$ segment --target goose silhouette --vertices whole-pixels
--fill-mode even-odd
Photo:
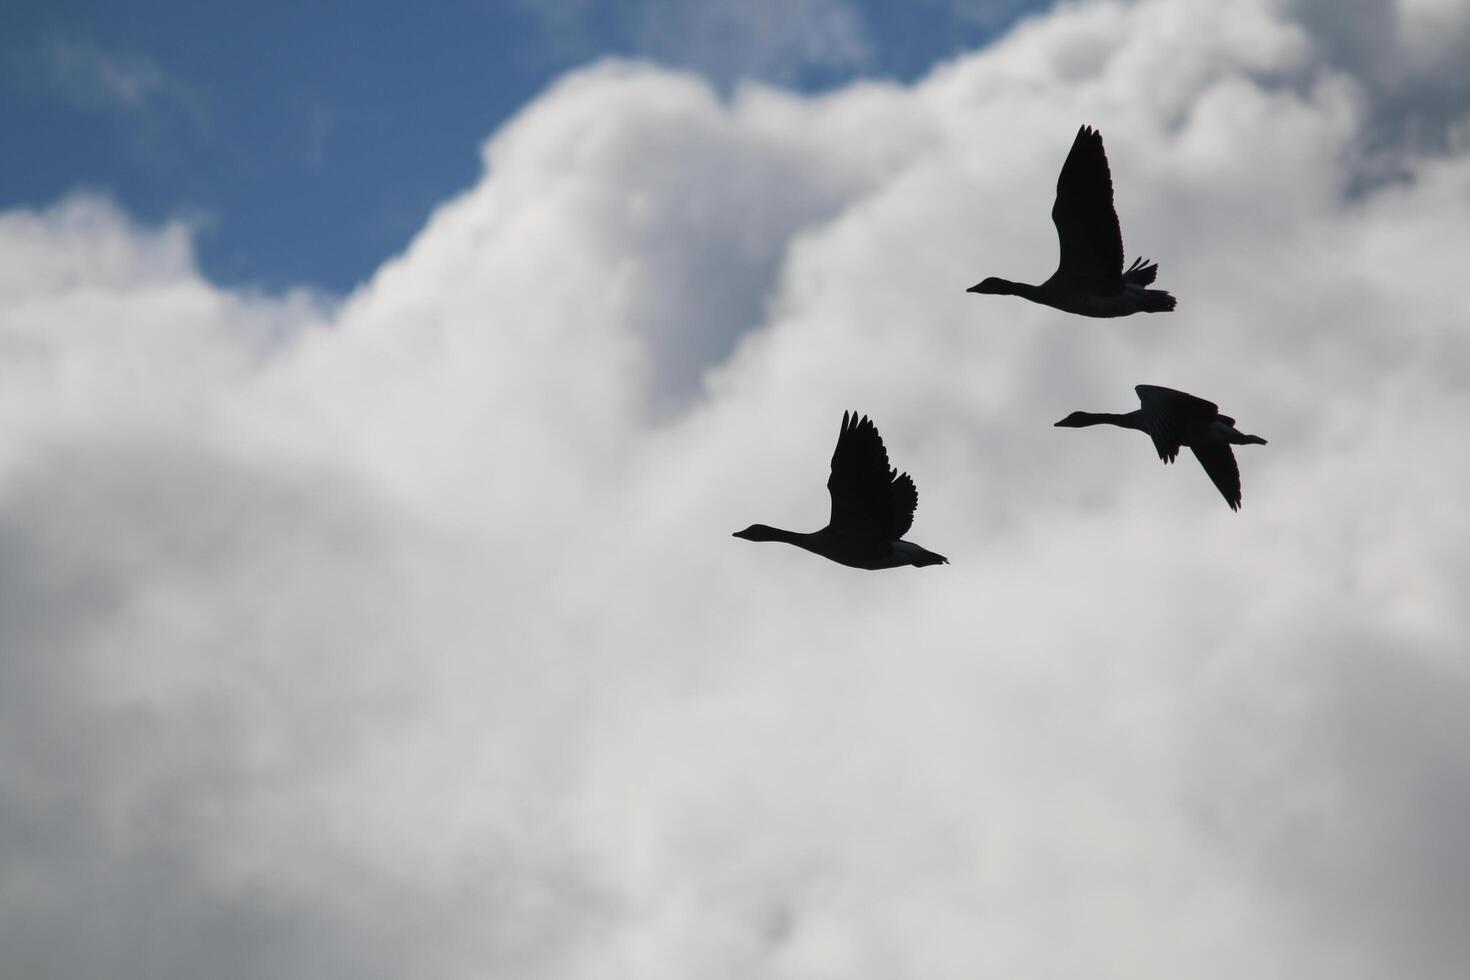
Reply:
[[[1146,288],[1156,279],[1157,265],[1139,257],[1124,271],[1124,251],[1118,218],[1114,208],[1111,176],[1100,133],[1085,125],[1078,132],[1060,173],[1052,215],[1061,248],[1058,269],[1040,286],[990,276],[966,292],[1017,296],[1067,312],[1094,317],[1118,317],[1140,312],[1165,312],[1174,310],[1177,300],[1166,291]]]
[[[845,412],[839,436],[831,461],[831,474],[827,484],[831,500],[830,520],[825,528],[812,532],[795,532],[756,523],[732,535],[746,540],[786,542],[846,566],[872,570],[906,566],[924,566],[948,563],[948,559],[901,538],[911,527],[918,495],[912,478],[890,467],[886,449],[874,424],[865,416]]]
[[[1239,432],[1235,427],[1235,420],[1220,413],[1214,403],[1180,391],[1154,385],[1137,385],[1135,389],[1142,407],[1126,414],[1075,412],[1053,424],[1057,427],[1082,427],[1105,424],[1143,431],[1150,436],[1161,459],[1172,464],[1182,446],[1189,447],[1233,511],[1241,507],[1242,494],[1239,470],[1231,445],[1267,444],[1264,438]]]

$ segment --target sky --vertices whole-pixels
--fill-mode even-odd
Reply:
[[[7,11],[0,245],[0,912],[4,972],[32,978],[609,978],[1459,978],[1470,959],[1470,610],[1470,460],[1460,449],[1470,393],[1462,272],[1470,231],[1470,8],[1449,1],[1093,0],[1041,9],[932,3],[908,35],[881,9],[834,0],[786,5],[472,5],[423,34],[386,18],[353,38],[263,7],[238,31],[165,4],[132,21],[84,4]],[[1155,258],[1178,311],[1102,322],[964,289],[987,275],[1039,281],[1057,256],[1048,213],[1061,160],[1083,122],[1105,135],[1127,253]],[[912,537],[951,565],[867,573],[729,534],[754,522],[813,530],[827,519],[826,468],[844,409],[868,413],[920,492]],[[1206,396],[1268,445],[1239,447],[1245,506],[1233,514],[1189,456],[1166,468],[1138,432],[1051,427],[1072,410],[1127,412],[1141,382]],[[412,132],[353,121],[377,105]]]
[[[747,77],[815,92],[870,75],[911,81],[937,60],[979,44],[1038,3],[1021,0],[921,0],[900,6],[869,0],[711,0],[449,0],[431,7],[265,2],[229,7],[165,0],[139,5],[77,0],[18,1],[0,13],[0,127],[18,135],[0,158],[0,207],[46,205],[82,187],[106,194],[143,221],[181,220],[196,226],[195,254],[202,271],[215,283],[278,290],[307,283],[341,293],[363,282],[388,257],[402,250],[439,204],[474,185],[481,169],[477,149],[485,137],[569,69],[608,56],[639,57],[698,72],[723,90]]]

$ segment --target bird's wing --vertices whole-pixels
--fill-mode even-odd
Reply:
[[[1158,270],[1158,263],[1151,263],[1147,259],[1140,257],[1135,259],[1123,273],[1122,278],[1125,283],[1130,283],[1138,286],[1145,287],[1155,282]]]
[[[910,475],[904,473],[891,483],[892,515],[887,537],[891,542],[901,539],[911,528],[917,503],[917,489]]]
[[[1208,428],[1219,412],[1215,404],[1180,391],[1154,385],[1137,385],[1135,390],[1140,402],[1146,430],[1152,438],[1161,459],[1173,463],[1182,444],[1186,442],[1190,433],[1202,427]]]
[[[912,482],[907,476],[899,477],[890,466],[883,442],[873,423],[867,417],[845,412],[841,431],[832,459],[828,487],[832,503],[829,527],[834,531],[886,540],[896,540],[910,526],[916,497]]]
[[[1059,278],[1110,291],[1121,291],[1123,282],[1123,248],[1119,223],[1114,207],[1110,172],[1100,133],[1084,125],[1079,130],[1059,176],[1052,214],[1060,245]]]
[[[1191,447],[1195,455],[1214,484],[1222,494],[1233,511],[1241,507],[1242,492],[1238,466],[1230,446],[1224,443],[1210,443],[1205,445]]]

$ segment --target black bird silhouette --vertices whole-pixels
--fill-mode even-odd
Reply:
[[[1149,385],[1137,385],[1135,389],[1142,407],[1126,414],[1075,412],[1054,424],[1058,427],[1082,427],[1100,424],[1109,424],[1146,432],[1152,439],[1160,457],[1166,463],[1172,463],[1182,446],[1189,446],[1232,510],[1239,510],[1242,498],[1240,475],[1231,445],[1266,444],[1264,437],[1239,433],[1232,418],[1220,414],[1215,403],[1173,389]]]
[[[1078,132],[1059,177],[1052,215],[1060,243],[1059,268],[1040,286],[990,276],[967,292],[1018,296],[1068,312],[1095,317],[1118,317],[1140,312],[1162,312],[1174,310],[1177,300],[1165,290],[1147,289],[1157,275],[1157,265],[1139,257],[1124,271],[1124,253],[1120,228],[1114,205],[1110,172],[1100,133],[1085,125]]]
[[[948,559],[900,538],[910,529],[918,495],[912,478],[890,467],[885,447],[875,425],[865,416],[844,412],[842,427],[832,459],[828,488],[832,500],[829,524],[816,532],[800,533],[756,523],[732,536],[753,541],[779,541],[789,543],[844,565],[871,570],[911,565],[920,566],[948,563]]]

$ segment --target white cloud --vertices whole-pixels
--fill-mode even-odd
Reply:
[[[694,4],[679,0],[645,0],[639,7],[635,32],[639,50],[668,63],[693,67],[724,84],[745,77],[781,81],[797,78],[803,69],[850,69],[861,65],[872,57],[872,47],[859,9],[849,0],[710,0]]]
[[[563,55],[621,49],[677,67],[696,70],[723,88],[746,78],[788,84],[812,72],[845,75],[872,62],[874,44],[859,6],[850,0],[641,0],[613,3],[590,0],[516,0],[515,5],[539,22],[549,43]]]
[[[0,945],[27,976],[933,977],[1453,977],[1464,962],[1470,854],[1456,819],[1470,795],[1464,654],[1468,464],[1454,451],[1470,397],[1458,288],[1470,155],[1407,153],[1412,179],[1343,201],[1369,83],[1319,60],[1315,38],[1269,9],[1180,2],[1066,7],[909,88],[865,83],[814,99],[748,86],[722,104],[700,80],[617,63],[571,75],[489,141],[481,184],[439,210],[409,249],[342,304],[226,293],[198,277],[186,228],[141,229],[96,200],[0,218],[0,868]],[[1044,276],[1055,258],[1047,212],[1059,161],[1081,121],[1106,133],[1129,252],[1155,256],[1181,307],[1174,315],[1096,323],[962,290],[983,275]],[[914,538],[954,559],[945,569],[865,574],[727,536],[749,522],[820,525],[826,462],[843,408],[870,412],[922,493]],[[1190,460],[1166,471],[1135,433],[1051,429],[1071,409],[1127,410],[1135,382],[1165,383],[1213,398],[1271,445],[1241,449],[1246,509],[1232,515]]]
[[[169,161],[169,146],[179,138],[197,138],[209,127],[209,104],[197,87],[165,70],[155,59],[144,53],[120,48],[108,48],[78,38],[57,37],[26,51],[15,53],[7,67],[16,92],[27,91],[70,110],[106,115],[127,136],[126,151],[138,161],[154,168]]]
[[[1028,10],[1041,13],[1052,4],[1044,2],[1038,3],[1033,0],[923,0],[923,2],[948,8],[951,16],[961,22],[966,22],[988,28],[999,28],[1018,15]]]
[[[22,69],[75,109],[121,112],[138,117],[182,109],[194,124],[200,124],[203,109],[198,96],[187,84],[165,72],[153,58],[135,51],[108,49],[87,41],[68,38],[56,38],[43,45],[31,55],[22,59]]]
[[[139,54],[108,51],[88,42],[57,39],[47,45],[41,55],[51,82],[60,93],[79,108],[114,108],[138,110],[165,89],[167,80],[163,72],[153,60]]]

